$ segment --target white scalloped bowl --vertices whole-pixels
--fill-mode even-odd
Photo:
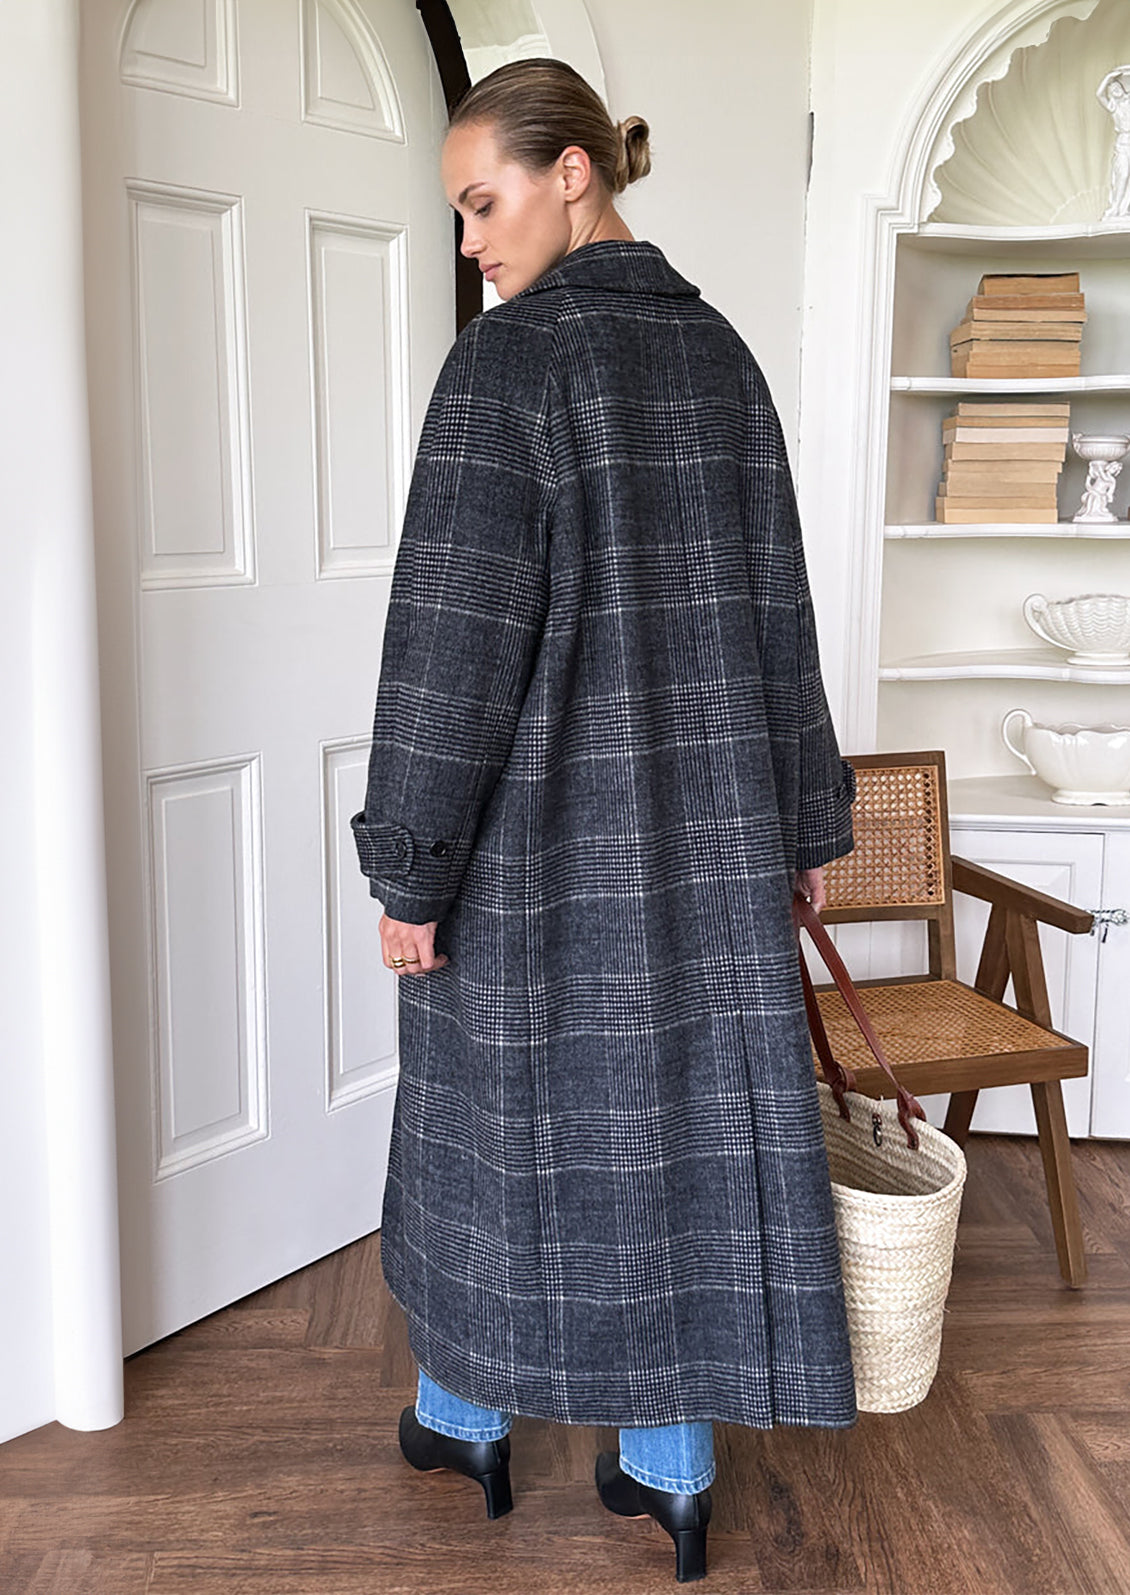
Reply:
[[[1051,602],[1041,593],[1027,596],[1023,604],[1024,618],[1036,635],[1058,647],[1073,650],[1068,659],[1068,664],[1116,665],[1130,662],[1130,596],[1111,593],[1089,593]]]
[[[1130,726],[1104,723],[1088,726],[1071,723],[1052,725],[1035,722],[1024,709],[1013,709],[1002,718],[1001,736],[1010,751],[1052,788],[1052,800],[1066,804],[1130,804]],[[1010,724],[1017,716],[1024,723],[1019,745],[1010,738]]]

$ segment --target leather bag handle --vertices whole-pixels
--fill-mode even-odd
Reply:
[[[825,1077],[837,1102],[841,1116],[850,1121],[850,1111],[843,1093],[856,1089],[855,1073],[834,1058],[803,952],[800,936],[801,927],[807,930],[871,1051],[894,1085],[898,1102],[898,1118],[911,1149],[918,1149],[920,1139],[911,1122],[912,1116],[926,1121],[927,1116],[917,1099],[897,1079],[887,1060],[846,968],[817,912],[798,886],[793,893],[792,910],[808,1022]]]

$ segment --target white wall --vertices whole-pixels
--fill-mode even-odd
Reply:
[[[881,204],[898,209],[905,152],[933,97],[969,39],[1005,16],[1013,29],[1048,10],[1044,0],[815,0],[812,48],[812,102],[816,124],[808,206],[799,476],[801,513],[809,546],[820,550],[810,569],[826,681],[844,752],[874,750],[882,512],[866,501],[863,465],[886,423],[886,396],[871,412],[867,405],[890,373],[873,368],[889,356],[882,344],[882,309],[891,292],[883,277],[887,262],[876,256],[875,212]],[[957,92],[956,77],[946,95]]]
[[[38,1425],[51,1416],[53,1392],[48,1361],[40,1354],[51,1333],[48,1218],[36,943],[36,886],[31,843],[35,825],[35,788],[30,773],[34,762],[32,596],[35,578],[35,543],[28,533],[31,523],[21,515],[18,453],[22,433],[11,417],[20,397],[9,345],[22,328],[10,314],[4,314],[0,366],[9,376],[0,386],[0,480],[4,485],[3,578],[0,582],[0,738],[4,772],[0,784],[0,1098],[0,1260],[6,1309],[0,1316],[0,1441]],[[0,254],[0,303],[11,304],[13,250]],[[15,148],[4,127],[5,148]],[[5,100],[0,126],[9,121]]]
[[[808,85],[811,0],[717,0],[690,8],[679,0],[585,0],[604,62],[608,108],[614,119],[641,114],[650,124],[652,172],[617,198],[617,206],[636,238],[649,238],[736,326],[765,370],[795,463],[803,293],[804,215],[808,138]]]
[[[0,303],[3,307],[0,354],[0,482],[3,492],[3,578],[0,582],[0,742],[4,774],[0,786],[0,1064],[2,1075],[0,1129],[0,1258],[6,1309],[0,1316],[0,1440],[38,1425],[53,1415],[53,1377],[42,1348],[51,1342],[50,1242],[37,943],[36,809],[35,756],[36,642],[33,620],[44,518],[52,509],[36,499],[36,474],[43,461],[31,405],[37,395],[36,369],[49,338],[40,279],[58,242],[53,228],[35,217],[52,157],[48,149],[42,164],[24,159],[8,162],[6,204],[9,238],[21,242],[0,252]],[[35,115],[29,88],[37,80],[42,37],[13,4],[0,11],[0,54],[21,63],[20,74],[9,73],[0,105],[0,146],[28,153],[27,115]]]
[[[0,719],[5,777],[0,786],[0,1065],[0,1254],[5,1310],[0,1315],[0,1441],[56,1418],[78,1428],[98,1428],[121,1415],[120,1321],[105,1283],[117,1266],[117,1242],[97,670],[82,302],[76,0],[0,4],[0,59],[12,63],[0,101],[0,147],[20,154],[7,167],[4,210],[10,244],[0,255],[0,304],[4,306],[0,430],[4,565],[0,591]]]

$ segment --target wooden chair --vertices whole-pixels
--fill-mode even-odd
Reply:
[[[827,903],[820,915],[824,923],[902,919],[927,920],[929,971],[923,974],[856,981],[865,1008],[895,1073],[913,1094],[952,1092],[943,1129],[964,1146],[980,1088],[1028,1082],[1032,1092],[1060,1270],[1068,1285],[1079,1286],[1086,1277],[1086,1262],[1061,1089],[1062,1079],[1087,1075],[1088,1048],[1052,1027],[1038,932],[1038,921],[1075,934],[1090,931],[1093,915],[950,853],[944,752],[924,751],[849,756],[858,780],[853,810],[854,851],[826,866]],[[816,989],[834,1055],[856,1072],[857,1089],[876,1098],[890,1094],[890,1085],[866,1046],[835,986],[823,981]],[[991,910],[974,984],[956,979],[952,894],[955,889],[989,902]],[[1001,1001],[1011,973],[1016,1007]]]

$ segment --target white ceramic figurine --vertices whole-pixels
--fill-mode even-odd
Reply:
[[[1130,219],[1130,65],[1123,65],[1114,69],[1104,78],[1097,91],[1097,97],[1113,118],[1115,126],[1115,145],[1112,157],[1108,207],[1103,216],[1103,221]]]

